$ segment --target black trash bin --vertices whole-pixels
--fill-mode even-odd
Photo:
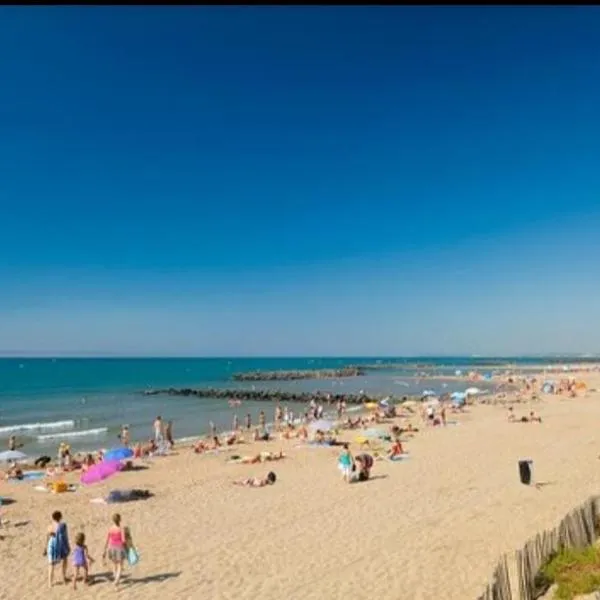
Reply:
[[[518,463],[519,471],[519,475],[521,483],[525,485],[530,485],[532,477],[532,468],[531,470],[532,460],[520,460]]]

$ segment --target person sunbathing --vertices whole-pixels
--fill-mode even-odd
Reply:
[[[286,457],[282,450],[278,453],[273,453],[268,451],[266,452],[261,452],[255,455],[247,456],[242,457],[240,462],[244,464],[255,464],[260,462],[264,462],[280,460]]]
[[[235,444],[238,440],[237,435],[235,432],[231,434],[226,438],[225,443],[227,446],[231,446]]]
[[[12,463],[7,471],[5,476],[6,480],[24,480],[24,475],[22,470],[16,463]]]
[[[287,426],[281,435],[281,439],[286,439],[288,440],[298,436],[299,431],[297,433],[294,426],[292,423],[288,423]]]
[[[276,480],[276,474],[273,472],[269,472],[266,477],[262,478],[249,478],[241,480],[237,480],[232,483],[235,485],[247,487],[263,487],[274,484]]]
[[[359,417],[354,420],[353,420],[349,417],[348,416],[346,423],[347,428],[351,429],[355,429],[359,427],[361,424],[361,420]]]
[[[318,444],[322,444],[325,443],[325,435],[323,431],[319,430],[316,430],[314,438],[314,442]]]
[[[202,440],[198,440],[192,447],[195,453],[201,453],[206,451],[210,449],[209,445],[206,441]]]

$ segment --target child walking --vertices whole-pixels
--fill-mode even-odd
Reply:
[[[89,554],[88,549],[85,543],[85,534],[81,532],[76,535],[75,542],[75,547],[73,553],[73,564],[74,568],[73,585],[73,589],[76,589],[76,583],[81,571],[83,571],[83,579],[85,584],[89,585],[90,581],[89,576],[89,565],[93,563],[94,559]]]

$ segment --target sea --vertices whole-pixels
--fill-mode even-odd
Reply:
[[[426,389],[439,393],[462,391],[468,386],[463,382],[444,379],[458,370],[478,369],[483,373],[493,371],[494,365],[511,364],[515,365],[540,364],[540,358],[479,359],[472,357],[414,357],[401,359],[371,358],[0,358],[0,449],[5,448],[9,435],[16,435],[28,455],[55,454],[59,442],[66,441],[76,452],[118,446],[118,435],[122,425],[129,425],[133,440],[145,440],[151,436],[153,419],[159,415],[165,420],[173,420],[173,435],[180,440],[206,435],[212,420],[221,432],[230,430],[235,412],[241,422],[249,412],[255,424],[261,409],[271,418],[274,409],[269,403],[244,401],[240,407],[232,408],[225,399],[159,395],[144,395],[144,390],[173,387],[250,388],[349,393],[364,392],[398,397],[420,394]],[[257,370],[333,369],[349,365],[370,365],[384,362],[389,368],[369,371],[365,376],[351,378],[242,383],[232,381],[233,373]],[[300,414],[306,407],[290,404],[289,408]],[[434,379],[420,377],[423,371],[435,375]],[[478,387],[492,387],[484,381]]]

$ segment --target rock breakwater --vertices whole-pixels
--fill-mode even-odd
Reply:
[[[329,379],[360,376],[365,374],[365,370],[359,367],[352,366],[338,369],[322,369],[288,370],[264,371],[257,370],[232,374],[233,381],[284,381],[308,379]]]
[[[348,404],[355,405],[371,402],[376,402],[384,397],[362,394],[336,394],[332,393],[270,390],[235,389],[213,388],[167,388],[161,389],[144,390],[143,395],[195,396],[199,398],[221,398],[231,400],[298,402],[308,403],[312,400],[332,404],[342,400]]]

